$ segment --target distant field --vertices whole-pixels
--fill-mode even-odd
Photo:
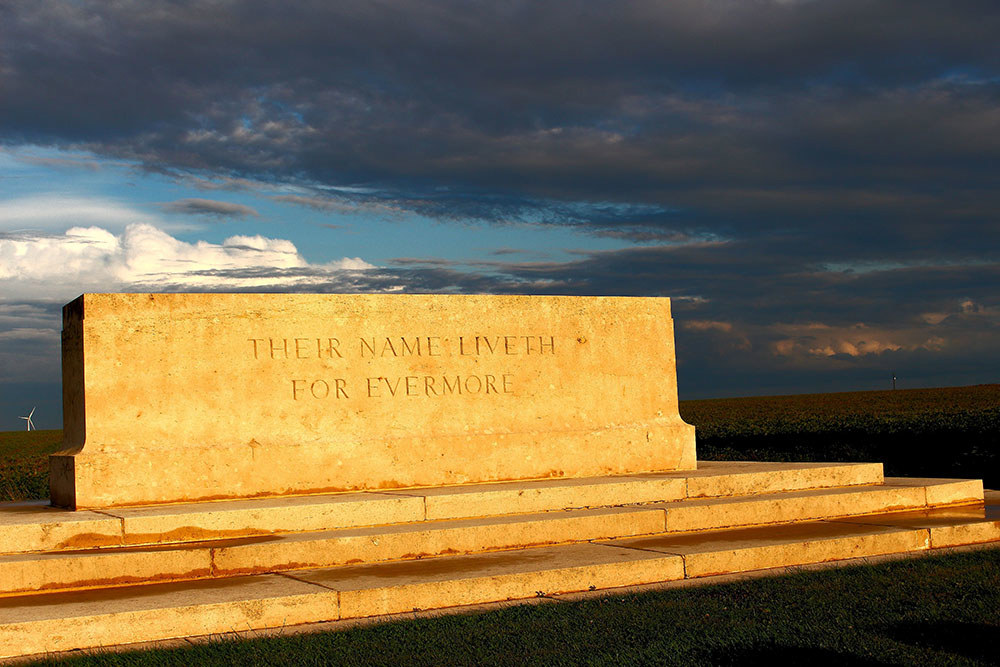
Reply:
[[[712,460],[843,461],[874,461],[884,463],[886,475],[983,478],[988,488],[1000,488],[1000,384],[966,387],[706,400],[681,402],[681,417],[697,427],[698,458]]]
[[[681,417],[698,428],[698,457],[712,460],[847,461],[883,461],[887,475],[983,478],[989,488],[1000,488],[1000,385],[983,385],[970,387],[724,399],[681,402]],[[59,448],[61,430],[0,432],[0,501],[48,497],[47,455]]]
[[[62,430],[41,430],[28,432],[24,431],[0,432],[0,501],[48,498],[48,455],[59,449],[62,437]]]

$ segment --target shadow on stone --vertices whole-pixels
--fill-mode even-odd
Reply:
[[[947,652],[974,660],[983,660],[989,662],[997,659],[997,644],[1000,639],[1000,626],[979,623],[943,622],[936,623],[927,622],[900,624],[888,627],[885,634],[899,641],[916,646]]]

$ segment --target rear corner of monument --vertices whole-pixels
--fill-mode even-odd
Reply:
[[[86,440],[86,414],[85,409],[83,323],[86,295],[82,295],[63,307],[63,326],[61,339],[63,411],[63,440],[61,449],[50,456],[50,498],[53,506],[78,509],[76,482],[76,458],[81,452]]]
[[[679,401],[677,381],[676,343],[672,313],[672,300],[666,296],[659,299],[665,302],[665,316],[669,330],[667,338],[669,367],[667,371],[672,382],[668,383],[668,390],[669,394],[667,404],[671,412],[668,416],[671,421],[675,421],[674,437],[680,441],[680,458],[677,466],[677,470],[695,470],[697,466],[696,445],[696,431],[695,426],[685,423],[679,412]]]

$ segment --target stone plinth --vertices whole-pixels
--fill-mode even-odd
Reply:
[[[52,502],[71,509],[534,479],[583,477],[695,468],[694,430],[678,416],[672,319],[667,298],[411,295],[87,294],[65,306],[63,340],[64,429],[67,449],[51,457]]]

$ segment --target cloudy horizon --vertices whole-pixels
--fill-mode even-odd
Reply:
[[[817,0],[562,2],[391,1],[356,4],[305,1],[75,2],[13,0],[0,6],[0,428],[18,429],[17,417],[38,403],[39,426],[59,427],[59,307],[84,291],[367,291],[669,296],[674,299],[680,398],[888,389],[895,374],[900,388],[1000,382],[1000,9],[992,2]]]

